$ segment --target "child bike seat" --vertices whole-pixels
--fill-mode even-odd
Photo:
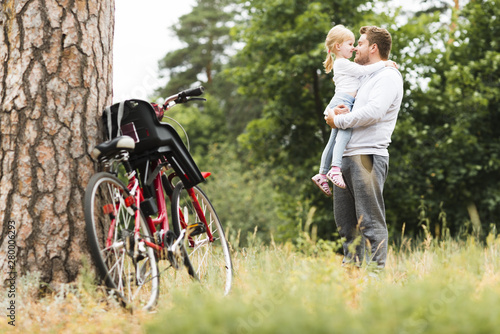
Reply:
[[[148,160],[149,161],[165,157],[172,166],[187,188],[191,187],[205,180],[177,132],[170,124],[158,121],[153,106],[148,102],[141,100],[133,99],[118,103],[106,108],[103,114],[103,120],[105,131],[105,136],[109,139],[120,135],[121,134],[131,137],[135,142],[135,148],[130,157],[130,163],[137,165]]]

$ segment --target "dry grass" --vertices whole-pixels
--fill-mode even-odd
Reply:
[[[240,249],[233,254],[235,277],[232,293],[226,297],[220,297],[192,282],[180,278],[165,282],[156,313],[137,311],[131,314],[106,297],[105,293],[91,284],[91,278],[85,272],[75,284],[63,286],[59,293],[38,298],[38,284],[35,276],[20,278],[16,300],[18,306],[15,330],[7,324],[7,318],[1,317],[0,332],[27,333],[166,333],[193,332],[220,333],[274,333],[331,332],[335,330],[351,333],[375,332],[382,333],[468,333],[473,332],[500,333],[500,237],[489,236],[487,245],[478,244],[473,238],[463,241],[448,241],[425,240],[412,248],[409,242],[403,242],[403,246],[390,248],[387,269],[376,277],[367,269],[349,269],[340,267],[341,257],[328,251],[311,257],[289,245],[269,246],[258,245],[247,249]]]

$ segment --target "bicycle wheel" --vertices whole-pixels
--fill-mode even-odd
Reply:
[[[185,245],[188,255],[188,269],[190,264],[200,281],[210,289],[221,290],[226,294],[230,291],[232,282],[232,275],[233,269],[228,244],[220,221],[212,204],[205,194],[199,187],[195,186],[192,188],[192,195],[189,194],[189,190],[185,188],[183,183],[179,182],[175,188],[172,197],[172,223],[176,235],[180,235],[181,230],[186,230],[189,236],[185,238]],[[199,217],[202,214],[205,216],[208,228],[208,231],[204,228],[203,219]],[[196,207],[199,202],[200,214],[199,216]],[[211,242],[208,233],[212,233],[213,239]],[[194,228],[197,226],[203,228]]]
[[[110,173],[102,172],[93,176],[90,180],[85,193],[85,213],[86,229],[91,253],[101,277],[112,292],[117,294],[128,307],[150,309],[156,302],[159,292],[159,278],[157,265],[153,248],[145,246],[144,240],[152,241],[150,231],[141,212],[138,212],[124,201],[131,196],[126,186],[116,177]],[[136,211],[140,221],[140,239],[136,241],[134,237]]]
[[[177,276],[174,270],[169,276],[166,271],[171,268],[179,269],[183,266],[185,266],[191,278],[198,279],[198,278],[192,267],[185,247],[183,243],[180,243],[176,252],[169,251],[169,246],[176,242],[178,233],[177,235],[170,226],[163,237],[164,247],[163,257],[157,262],[159,271],[162,277],[162,286],[170,286],[184,280],[184,275]],[[167,175],[163,174],[161,177],[161,181],[166,208],[172,207],[172,197],[174,188]]]

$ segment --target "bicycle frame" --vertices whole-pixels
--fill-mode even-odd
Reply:
[[[201,220],[205,226],[207,235],[209,239],[210,242],[213,242],[213,236],[210,230],[204,213],[195,194],[193,189],[192,188],[188,188],[186,189],[189,195],[193,202],[193,204],[198,216]],[[186,228],[187,226],[183,213],[180,211],[181,222],[182,228]]]
[[[146,220],[151,233],[154,237],[159,230],[164,233],[169,230],[169,223],[165,195],[163,191],[162,178],[164,171],[160,170],[153,181],[158,209],[158,216],[155,218],[148,216]],[[140,208],[140,203],[144,201],[144,196],[143,191],[139,184],[139,180],[134,172],[130,177],[127,187],[132,195],[125,200],[125,204],[128,208],[134,203],[136,208]],[[147,246],[152,248],[159,252],[166,246],[161,239],[159,245],[156,240],[150,241],[145,239],[140,236],[140,210],[135,210],[135,217],[134,238],[136,242],[142,242]],[[203,224],[205,225],[207,236],[211,243],[214,239],[202,208],[192,188],[186,188],[198,216]],[[113,231],[115,224],[114,218],[111,224],[107,242],[108,246],[112,244]],[[187,226],[185,222],[183,213],[180,210],[181,226],[184,230]],[[171,183],[176,174],[174,172],[168,175],[168,180]],[[161,162],[157,161],[152,163],[153,171]],[[190,246],[194,247],[194,241],[189,237]],[[133,203],[128,198],[134,198]],[[205,173],[204,176],[210,175],[209,173]],[[183,236],[179,236],[181,239]]]

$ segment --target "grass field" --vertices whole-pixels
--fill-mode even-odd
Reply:
[[[373,277],[366,269],[348,269],[340,266],[341,256],[330,252],[321,252],[314,256],[309,256],[289,245],[256,246],[238,249],[233,255],[235,279],[231,294],[225,297],[217,296],[193,282],[183,279],[181,275],[165,284],[157,310],[152,313],[136,311],[132,314],[106,298],[105,294],[93,284],[91,274],[83,272],[77,283],[64,286],[59,293],[37,299],[38,289],[37,277],[25,277],[18,280],[16,327],[9,326],[2,311],[0,332],[29,333],[294,333],[500,333],[500,237],[489,235],[486,244],[480,244],[475,239],[438,241],[429,238],[413,245],[406,239],[401,246],[390,247],[387,267],[383,273]]]

